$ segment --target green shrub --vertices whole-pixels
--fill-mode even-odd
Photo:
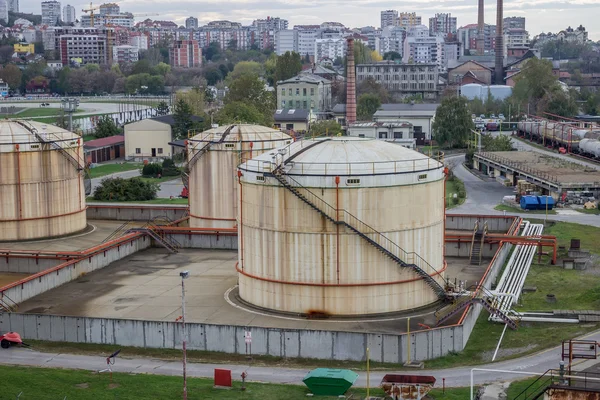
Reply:
[[[176,167],[175,162],[171,159],[164,159],[162,165],[162,175],[165,176],[179,176],[181,173],[180,169]]]
[[[100,201],[138,201],[151,200],[155,199],[160,186],[155,183],[146,182],[139,178],[124,179],[122,178],[105,178],[101,183],[94,191],[93,199]]]
[[[163,168],[160,164],[156,163],[149,163],[145,165],[144,166],[142,170],[142,175],[145,177],[155,177],[163,173]]]

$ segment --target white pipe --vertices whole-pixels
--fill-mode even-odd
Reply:
[[[558,323],[577,323],[581,322],[577,319],[555,318],[533,317],[529,316],[531,317],[522,317],[521,320],[527,322],[539,322]]]
[[[504,335],[506,331],[508,325],[506,323],[500,337],[495,351],[492,360],[492,362],[494,362],[498,352]]]

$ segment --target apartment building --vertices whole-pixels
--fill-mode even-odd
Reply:
[[[314,61],[319,62],[325,59],[335,60],[339,57],[340,58],[344,58],[346,54],[347,50],[346,40],[343,38],[326,38],[324,39],[315,39]]]
[[[138,62],[139,58],[139,50],[137,47],[129,45],[119,45],[113,47],[112,50],[113,55],[112,60],[113,64],[117,64],[122,63],[126,64]]]
[[[185,25],[186,29],[197,29],[198,27],[198,19],[190,16],[185,21]]]
[[[75,23],[76,19],[76,12],[75,7],[67,4],[67,5],[63,7],[63,17],[62,19],[64,23],[71,24]]]
[[[415,12],[410,13],[404,12],[398,14],[398,21],[397,25],[401,27],[408,28],[422,24],[422,20],[421,16],[417,16]]]
[[[58,36],[57,40],[59,44],[58,48],[60,55],[60,59],[65,66],[70,64],[71,60],[76,60],[81,65],[93,63],[94,64],[105,64],[108,62],[107,45],[107,39],[106,35],[100,34],[86,34],[84,35],[71,33]]]
[[[478,29],[477,24],[470,24],[457,29],[457,37],[462,46],[463,50],[476,51],[477,49],[477,45]],[[484,51],[487,53],[495,53],[496,33],[496,26],[485,24],[484,27]]]
[[[4,24],[8,24],[9,18],[8,14],[9,10],[9,5],[8,0],[0,0],[0,20],[2,20]]]
[[[177,68],[196,68],[201,66],[202,54],[197,40],[178,40],[173,42],[173,43],[169,49],[169,57],[171,66]]]
[[[438,13],[433,17],[429,19],[429,34],[432,36],[439,35],[446,36],[449,34],[455,34],[457,31],[457,17],[452,17],[450,13]]]
[[[318,37],[321,29],[320,25],[297,25],[293,28],[297,33],[298,53],[303,57],[307,55],[314,56],[315,46],[315,41]]]
[[[52,1],[44,1],[41,3],[42,21],[42,25],[54,26],[58,25],[58,23],[61,19],[61,6],[60,2],[51,0]]]
[[[436,98],[438,93],[439,75],[437,64],[432,63],[426,64],[399,64],[392,61],[384,61],[376,63],[358,64],[356,67],[356,73],[357,85],[366,79],[371,78],[383,86],[390,92],[405,96],[421,94],[424,98]]]
[[[383,29],[389,26],[397,26],[398,24],[398,11],[394,10],[384,10],[386,11],[381,11],[381,29]]]
[[[518,17],[515,16],[511,17],[507,17],[503,19],[503,26],[505,30],[508,29],[526,29],[526,18],[524,17]]]
[[[311,110],[316,113],[328,111],[332,109],[331,88],[331,81],[320,76],[308,73],[304,73],[287,80],[278,82],[277,85],[277,107],[283,109],[296,109]]]
[[[280,30],[275,33],[275,41],[274,50],[277,55],[282,55],[289,51],[290,52],[298,52],[298,31],[292,30],[286,29],[288,30]]]
[[[447,65],[444,55],[444,38],[438,35],[434,36],[430,36],[428,28],[422,25],[409,28],[404,44],[403,59],[403,63],[433,63],[437,64],[440,70],[444,70]]]

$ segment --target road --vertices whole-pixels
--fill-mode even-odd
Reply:
[[[464,183],[467,194],[467,198],[463,204],[455,208],[450,209],[446,214],[476,214],[499,215],[516,215],[523,218],[529,218],[542,219],[547,216],[540,214],[516,213],[493,210],[494,207],[501,203],[503,196],[514,195],[513,189],[502,185],[491,178],[481,178],[475,175],[463,166],[464,154],[446,157],[447,164],[451,167],[454,174]],[[548,215],[546,219],[556,221],[569,222],[600,227],[600,215],[592,215],[580,213],[576,211],[567,209],[563,210],[557,209],[558,215]]]
[[[128,104],[120,105],[126,108],[122,109],[118,103],[103,103],[81,102],[78,108],[81,112],[74,114],[74,117],[90,115],[114,113],[122,111],[131,111],[135,109],[149,108],[149,106],[141,104]],[[21,103],[2,103],[1,106],[4,107],[31,108],[40,108],[39,103],[45,102],[42,100],[38,103],[25,102]],[[54,108],[58,110],[61,106],[61,102],[49,103],[49,106],[42,109]],[[14,116],[19,118],[19,113]]]
[[[12,348],[8,350],[2,350],[1,364],[51,367],[56,368],[67,368],[97,371],[106,368],[105,357],[67,354],[43,353],[23,348]],[[248,375],[248,380],[260,382],[292,384],[302,384],[302,380],[309,370],[274,367],[263,367],[243,365],[187,363],[187,376],[213,378],[215,368],[230,369],[234,379],[240,380],[240,375],[244,370]],[[536,373],[543,373],[551,368],[559,368],[561,347],[557,347],[523,358],[478,366],[478,368]],[[181,361],[164,361],[148,358],[127,358],[126,352],[120,355],[112,369],[116,372],[180,376],[182,370]],[[447,387],[470,387],[470,374],[472,366],[447,369],[398,371],[398,373],[416,375],[432,375],[441,383],[444,378]],[[473,375],[475,384],[522,379],[524,375],[518,375],[500,372],[478,372]],[[373,371],[370,376],[370,382],[378,384],[388,371]],[[359,373],[355,386],[366,387],[366,372]],[[600,331],[584,336],[584,339],[600,341]]]

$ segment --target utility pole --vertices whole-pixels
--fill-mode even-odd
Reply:
[[[68,130],[72,132],[73,130],[73,114],[76,110],[79,104],[79,100],[74,98],[65,98],[61,100],[61,106],[64,112],[68,114]]]
[[[187,333],[185,323],[185,288],[184,284],[185,280],[189,277],[189,271],[184,271],[179,273],[182,279],[182,286],[182,339],[183,361],[183,400],[187,400],[187,380],[186,369],[187,357],[186,351]]]

